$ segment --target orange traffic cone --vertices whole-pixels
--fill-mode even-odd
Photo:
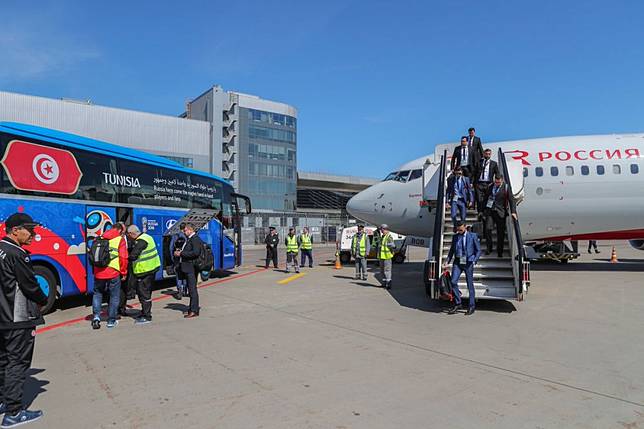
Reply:
[[[610,262],[613,263],[617,263],[618,261],[616,253],[615,245],[614,247],[613,245],[612,249]]]
[[[335,267],[333,268],[340,270],[338,269],[342,269],[342,265],[340,259],[339,252],[336,252]]]

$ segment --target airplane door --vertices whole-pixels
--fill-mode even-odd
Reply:
[[[117,209],[114,207],[100,206],[86,206],[85,225],[85,236],[86,246],[89,251],[95,237],[102,235],[106,231],[111,229],[117,220]],[[89,258],[85,258],[87,277],[87,293],[92,293],[94,285],[93,267],[89,262]]]

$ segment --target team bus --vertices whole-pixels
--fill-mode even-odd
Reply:
[[[0,238],[6,234],[4,220],[13,212],[26,212],[41,224],[35,230],[35,237],[28,249],[31,253],[38,281],[49,298],[45,311],[51,310],[57,298],[93,292],[93,274],[87,255],[93,239],[119,222],[136,225],[153,237],[162,260],[162,268],[157,274],[157,279],[173,275],[170,244],[171,235],[178,230],[178,222],[189,221],[198,224],[200,237],[213,249],[214,271],[232,269],[241,262],[240,204],[244,204],[246,213],[250,213],[250,199],[233,191],[233,187],[224,179],[186,168],[171,160],[87,138],[40,127],[16,123],[0,122],[0,152],[2,156],[0,174]]]

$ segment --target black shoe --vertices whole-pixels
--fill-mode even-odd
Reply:
[[[588,251],[588,255],[589,254],[593,253],[591,251],[591,249],[588,249],[587,253]]]
[[[474,314],[475,310],[475,308],[474,307],[470,307],[465,314],[466,315],[470,315]]]
[[[313,268],[313,265],[309,265],[309,268]]]
[[[177,291],[175,294],[175,299],[180,300],[183,298],[183,293],[181,291]]]
[[[595,251],[596,254],[599,254],[600,252],[597,248]]]
[[[448,314],[456,314],[461,307],[461,305],[459,304],[455,305],[448,311]]]
[[[100,320],[98,319],[93,319],[91,325],[94,330],[100,329]]]
[[[386,283],[385,287],[388,291],[389,290],[392,288],[392,282],[390,281]]]

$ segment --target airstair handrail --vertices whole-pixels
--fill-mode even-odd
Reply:
[[[441,267],[443,243],[443,234],[445,218],[445,187],[446,185],[445,178],[447,170],[447,150],[444,150],[440,163],[439,171],[439,177],[437,197],[436,213],[434,227],[433,254],[437,269],[435,271],[436,284],[440,278],[441,272]]]
[[[514,219],[514,217],[510,216],[510,222],[512,227],[510,232],[511,238],[508,239],[514,239],[514,246],[511,246],[511,252],[514,248],[516,252],[516,258],[513,253],[513,266],[516,261],[516,271],[518,274],[518,283],[517,292],[520,298],[524,292],[524,283],[527,278],[526,268],[524,264],[527,260],[522,238],[520,226],[518,219]],[[506,158],[502,150],[499,147],[498,157],[502,172],[508,188],[508,198],[512,199],[512,203],[517,203],[512,189],[512,185]]]

